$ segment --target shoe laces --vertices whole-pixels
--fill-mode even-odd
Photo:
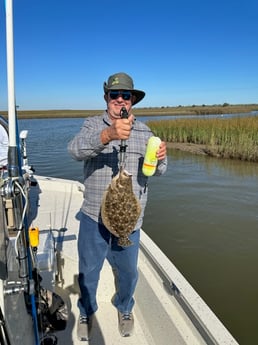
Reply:
[[[132,318],[132,313],[127,313],[122,315],[122,320],[131,320]]]
[[[80,324],[87,324],[89,320],[90,319],[86,316],[80,315],[80,319],[78,320],[80,320]]]

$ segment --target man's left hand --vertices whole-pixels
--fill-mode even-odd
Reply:
[[[158,160],[162,160],[166,158],[166,143],[163,141],[162,141],[159,147],[159,151],[158,149],[156,156]]]

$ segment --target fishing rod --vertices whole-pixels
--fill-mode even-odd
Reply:
[[[121,140],[120,149],[120,155],[119,164],[120,172],[125,166],[125,156],[127,144],[126,145],[126,140],[122,139],[124,140]],[[128,118],[128,113],[125,107],[122,107],[120,113],[120,117],[123,119]]]
[[[6,206],[7,222],[8,229],[16,233],[15,250],[16,250],[19,266],[19,276],[22,280],[22,289],[30,296],[31,310],[35,339],[35,345],[39,345],[39,337],[35,296],[34,282],[32,272],[32,263],[31,250],[29,246],[28,229],[28,225],[26,219],[26,214],[28,202],[24,185],[25,185],[23,177],[21,175],[21,163],[19,153],[19,148],[17,142],[17,115],[15,97],[14,58],[13,27],[13,0],[5,0],[6,20],[6,43],[7,65],[7,79],[8,101],[9,144],[8,151],[8,175],[3,191]]]

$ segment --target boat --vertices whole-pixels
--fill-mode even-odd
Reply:
[[[136,302],[134,311],[135,319],[135,331],[133,335],[126,339],[126,344],[132,345],[179,344],[238,344],[234,338],[202,299],[173,264],[143,230],[141,230],[141,243],[139,261],[139,281],[136,289],[135,298]],[[80,182],[34,175],[31,190],[31,199],[36,201],[39,208],[32,213],[37,215],[33,221],[34,226],[39,227],[39,246],[37,250],[37,266],[42,277],[42,285],[46,288],[57,293],[66,303],[69,315],[66,328],[55,333],[59,345],[82,344],[76,338],[76,323],[78,316],[77,300],[79,295],[79,290],[77,282],[78,263],[77,248],[78,226],[78,211],[82,202],[84,186]],[[105,262],[101,275],[98,291],[98,298],[99,308],[97,312],[90,343],[95,345],[114,344],[123,344],[124,340],[118,330],[116,309],[110,303],[115,290],[113,274],[108,262]],[[14,292],[10,294],[2,294],[4,305],[3,312],[5,316],[5,323],[10,335],[16,333],[14,341],[9,344],[21,344],[22,340],[29,336],[26,318],[31,326],[31,337],[33,338],[33,327],[25,305],[21,309],[19,313],[13,311],[18,309],[24,299],[21,292],[16,292],[13,287]],[[35,344],[28,339],[23,344]],[[18,271],[16,271],[16,286],[18,283]],[[11,240],[8,247],[14,247]],[[50,333],[43,336],[54,336]],[[13,254],[8,259],[13,260]],[[18,330],[17,323],[22,329]]]
[[[83,197],[84,185],[76,181],[36,175],[29,162],[26,152],[27,131],[18,132],[16,121],[14,86],[7,88],[10,95],[8,105],[10,145],[8,159],[8,169],[1,176],[0,217],[0,344],[5,345],[52,345],[56,344],[69,345],[83,344],[76,337],[76,325],[79,315],[77,301],[79,296],[77,243],[79,223],[79,212]],[[237,341],[175,266],[145,232],[142,228],[138,266],[139,272],[139,279],[135,293],[135,329],[132,336],[124,338],[119,334],[117,313],[111,302],[115,289],[113,274],[108,262],[104,263],[100,278],[97,296],[99,307],[94,319],[92,335],[88,343],[92,345],[164,345],[199,344],[236,345]],[[7,19],[12,17],[12,0],[6,0]],[[11,62],[10,75],[12,84],[14,79]]]

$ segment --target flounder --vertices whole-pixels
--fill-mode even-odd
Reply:
[[[105,193],[104,194],[101,207],[101,214],[102,220],[107,229],[114,235],[119,238],[118,245],[126,247],[133,244],[128,237],[131,232],[133,231],[141,212],[141,207],[139,202],[133,192],[132,183],[132,175],[122,168],[121,170],[112,180]]]

